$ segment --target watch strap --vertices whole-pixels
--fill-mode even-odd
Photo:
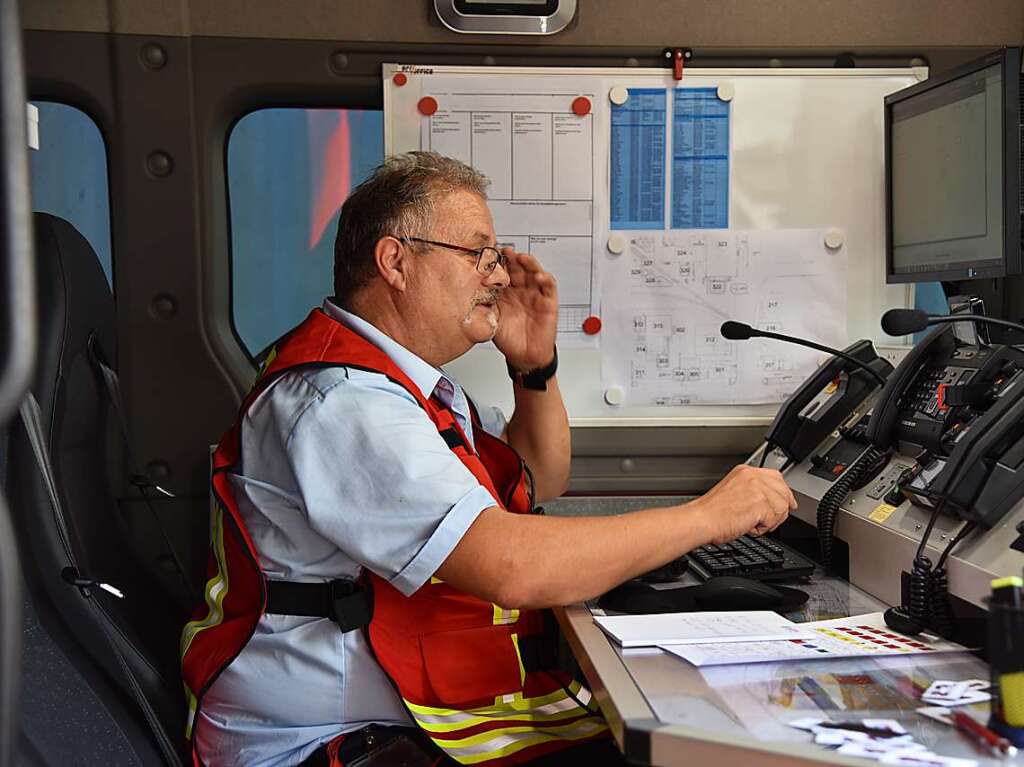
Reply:
[[[518,382],[523,388],[538,391],[547,391],[546,382],[555,375],[558,365],[557,346],[553,351],[552,361],[544,367],[526,372],[518,371],[507,362],[508,373],[513,382]]]

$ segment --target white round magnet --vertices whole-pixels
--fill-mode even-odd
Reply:
[[[735,94],[734,85],[730,82],[719,83],[717,90],[717,96],[722,101],[728,102],[732,100]]]
[[[617,406],[621,405],[624,400],[624,393],[620,386],[612,386],[605,390],[604,395],[604,399],[608,405]]]
[[[623,105],[628,101],[629,97],[628,89],[624,86],[615,86],[609,90],[609,100],[616,105]]]
[[[830,229],[825,232],[824,242],[826,246],[831,249],[838,249],[843,245],[844,241],[843,233],[837,229]]]
[[[621,254],[624,250],[626,244],[625,237],[619,234],[611,234],[608,239],[607,244],[607,248],[610,253],[617,255]]]

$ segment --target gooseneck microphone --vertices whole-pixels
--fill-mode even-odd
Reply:
[[[936,324],[964,321],[997,325],[1014,329],[1024,332],[1024,325],[1010,321],[973,314],[953,315],[930,315],[922,310],[914,309],[891,309],[884,313],[881,320],[881,327],[884,332],[893,336],[901,336],[917,332]]]
[[[781,334],[758,330],[746,324],[733,321],[726,321],[721,325],[720,332],[722,336],[728,340],[746,340],[752,338],[767,338],[795,344],[836,356],[847,361],[871,375],[881,386],[885,386],[886,380],[883,376],[863,362],[843,351],[821,345],[811,341]]]

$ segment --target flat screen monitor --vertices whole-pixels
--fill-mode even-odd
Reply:
[[[1004,49],[888,96],[885,100],[887,265],[887,282],[957,281],[1008,276],[1021,273],[1021,106],[1020,101],[1021,49]]]

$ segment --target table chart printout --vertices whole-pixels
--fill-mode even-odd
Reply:
[[[678,88],[673,91],[672,135],[671,222],[672,229],[728,228],[729,190],[730,102],[720,100],[715,88]]]
[[[629,88],[627,102],[611,107],[610,166],[610,229],[664,229],[666,122],[666,92],[664,88]]]
[[[441,107],[421,123],[421,147],[461,160],[484,173],[490,180],[488,199],[499,243],[533,255],[557,280],[559,288],[559,345],[593,344],[582,332],[582,321],[592,313],[595,148],[602,152],[607,143],[598,138],[594,114],[576,115],[569,106],[580,93],[564,78],[538,78],[535,83],[521,82],[513,94],[483,78],[448,79],[439,77],[431,80],[430,91]],[[594,94],[583,94],[593,101]]]
[[[727,320],[745,322],[759,329],[806,338],[835,348],[846,344],[846,254],[844,248],[826,248],[823,231],[801,229],[760,231],[712,230],[624,233],[628,244],[621,256],[605,259],[605,284],[613,287],[603,291],[602,374],[604,387],[621,387],[629,404],[662,406],[773,403],[782,401],[816,368],[822,354],[764,338],[730,342],[720,335],[720,325]]]

